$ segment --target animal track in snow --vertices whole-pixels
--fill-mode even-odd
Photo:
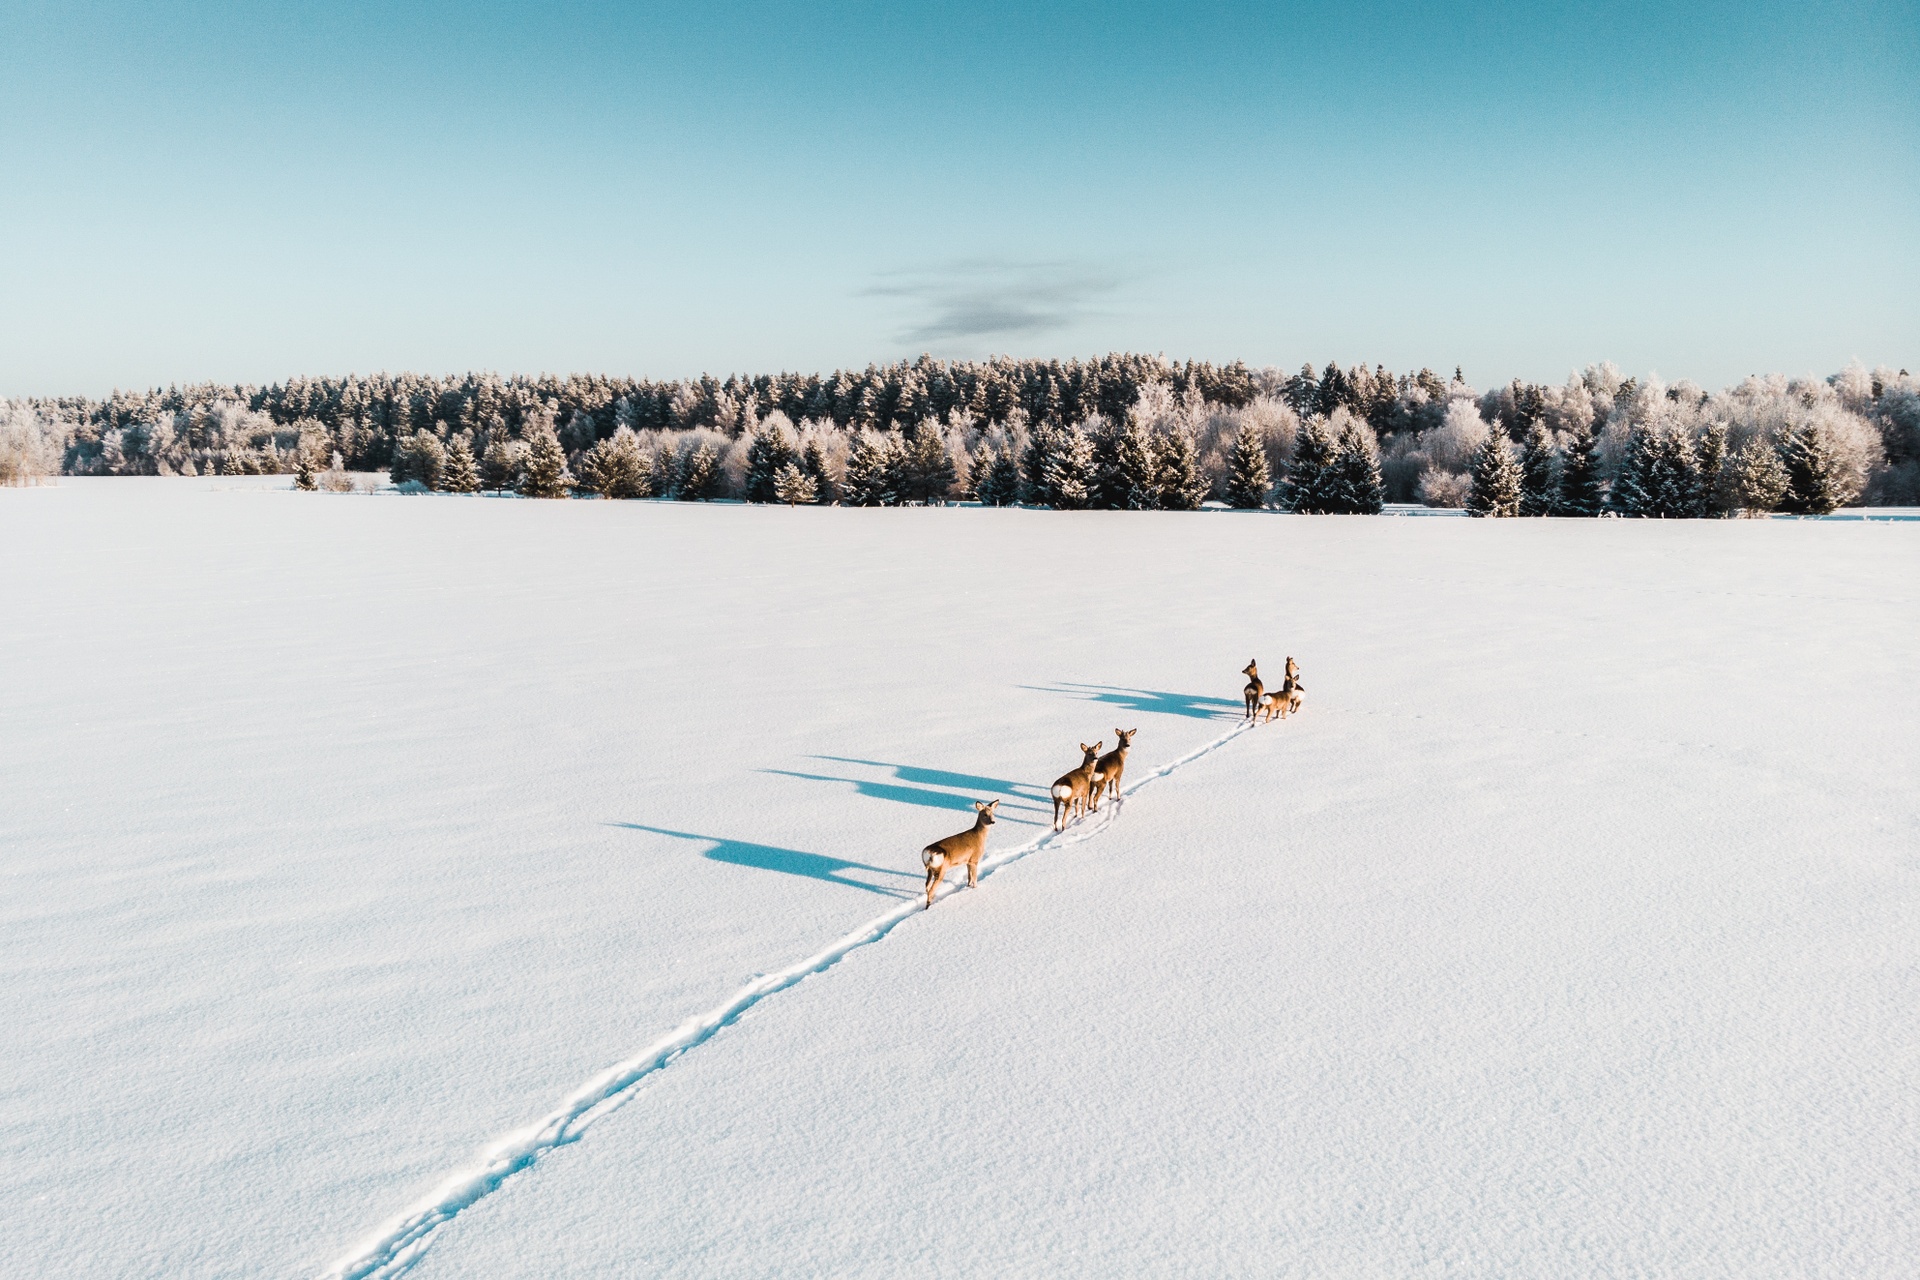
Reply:
[[[833,967],[850,952],[876,942],[925,909],[919,896],[870,920],[814,954],[782,969],[753,977],[723,1004],[690,1018],[663,1037],[583,1083],[544,1117],[497,1140],[482,1154],[477,1164],[448,1178],[439,1188],[367,1239],[325,1272],[326,1280],[386,1280],[401,1275],[421,1260],[440,1228],[551,1151],[578,1140],[595,1122],[614,1111],[630,1096],[636,1084],[703,1043],[766,998]],[[980,879],[1041,850],[1081,843],[1100,835],[1112,822],[1119,804],[1110,802],[1097,818],[982,857]],[[1253,726],[1244,722],[1219,737],[1145,774],[1120,792],[1122,799],[1221,747]],[[963,883],[948,883],[936,895],[941,899],[962,888]]]

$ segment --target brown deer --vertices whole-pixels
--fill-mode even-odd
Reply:
[[[977,886],[978,867],[984,848],[987,828],[995,823],[995,813],[999,800],[984,804],[975,801],[976,819],[972,828],[935,842],[923,849],[922,858],[926,871],[926,907],[930,909],[937,889],[948,869],[964,863],[967,868],[969,888]]]
[[[1097,742],[1090,747],[1083,743],[1079,744],[1085,758],[1079,767],[1060,777],[1050,789],[1054,805],[1054,830],[1061,830],[1075,817],[1086,810],[1092,778],[1103,743]]]
[[[1292,656],[1288,656],[1285,665],[1285,677],[1287,682],[1298,682],[1299,668]]]
[[[1243,670],[1243,674],[1249,676],[1249,681],[1244,690],[1244,695],[1246,706],[1246,718],[1252,722],[1264,691],[1264,686],[1257,672],[1257,661],[1251,660]]]
[[[1116,807],[1121,801],[1120,783],[1124,772],[1128,747],[1139,730],[1123,730],[1116,728],[1117,744],[1115,749],[1100,757],[1096,764],[1092,779],[1089,807],[1092,812],[1098,812],[1099,803],[1104,793],[1110,790]]]
[[[1264,696],[1261,701],[1261,707],[1266,713],[1263,721],[1270,720],[1276,716],[1283,719],[1290,713],[1299,709],[1302,699],[1303,688],[1289,678],[1283,682],[1282,686]]]

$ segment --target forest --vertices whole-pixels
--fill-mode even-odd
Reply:
[[[392,375],[301,377],[263,387],[198,384],[138,392],[0,401],[0,484],[57,476],[289,473],[300,488],[351,488],[353,473],[384,472],[405,492],[511,491],[529,496],[888,505],[961,501],[1071,509],[1194,509],[1207,502],[1313,513],[1377,513],[1385,503],[1459,507],[1487,516],[1612,515],[1672,518],[1826,512],[1845,505],[1920,505],[1920,378],[1855,362],[1827,378],[1761,375],[1712,393],[1690,382],[1625,376],[1610,363],[1591,365],[1557,385],[1514,380],[1486,391],[1427,369],[1401,374],[1363,364],[1283,370],[1116,353],[1087,360],[906,361],[854,371],[652,381],[604,376]]]

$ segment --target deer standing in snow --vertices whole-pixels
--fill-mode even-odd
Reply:
[[[948,869],[964,863],[967,868],[969,888],[977,886],[978,867],[984,848],[987,828],[995,823],[997,800],[984,804],[975,801],[976,819],[972,828],[935,842],[923,849],[922,858],[926,871],[926,907],[930,909],[937,889]]]
[[[1103,743],[1097,742],[1092,746],[1079,744],[1084,754],[1083,764],[1059,778],[1051,788],[1051,794],[1054,804],[1054,831],[1062,830],[1073,818],[1086,810],[1092,778]]]
[[[1116,728],[1117,744],[1115,749],[1100,757],[1096,764],[1092,779],[1089,806],[1091,811],[1098,812],[1098,806],[1103,794],[1110,790],[1116,807],[1120,801],[1120,785],[1125,766],[1127,752],[1132,740],[1137,734],[1137,730],[1123,730]]]
[[[1257,671],[1257,661],[1251,660],[1243,670],[1243,674],[1249,676],[1249,681],[1244,690],[1244,695],[1246,706],[1246,717],[1251,723],[1265,689]]]
[[[1260,706],[1266,713],[1263,721],[1270,720],[1276,716],[1283,719],[1290,713],[1298,710],[1302,702],[1303,686],[1298,685],[1292,678],[1287,678],[1280,687],[1261,698]]]

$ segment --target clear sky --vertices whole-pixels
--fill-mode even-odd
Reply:
[[[1755,371],[1828,372],[1850,359],[1920,366],[1920,4],[1895,3],[1253,4],[504,3],[261,3],[8,0],[0,9],[0,394],[90,393],[183,380],[271,381],[307,371],[596,371],[652,376],[857,366],[910,354],[1069,356],[1124,349],[1294,367],[1304,360],[1464,368],[1482,386],[1514,375],[1555,380],[1590,360],[1717,385]]]

